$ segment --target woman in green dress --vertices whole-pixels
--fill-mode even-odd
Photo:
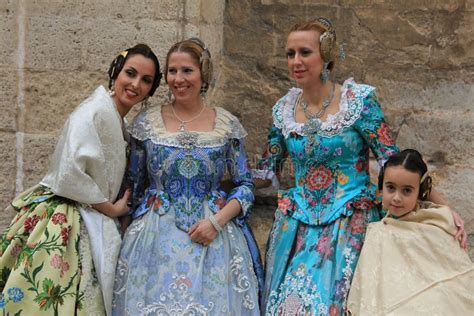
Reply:
[[[155,92],[161,76],[157,57],[147,45],[140,44],[124,51],[114,59],[109,70],[109,92],[101,85],[74,110],[63,127],[47,173],[40,183],[15,198],[11,205],[18,213],[0,238],[0,307],[6,315],[101,315],[110,314],[114,273],[121,241],[115,218],[127,213],[129,192],[117,199],[126,165],[126,137],[123,118],[134,105],[145,100]]]

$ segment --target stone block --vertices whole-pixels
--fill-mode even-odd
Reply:
[[[4,68],[0,66],[0,114],[1,112],[0,121],[0,131],[16,131],[16,120],[18,101],[17,95],[19,87],[17,71],[12,68]]]
[[[440,170],[440,172],[435,172],[440,174],[437,186],[436,187],[445,198],[451,207],[464,219],[466,233],[471,236],[468,241],[468,246],[471,258],[474,258],[474,238],[471,237],[474,236],[474,213],[472,210],[472,189],[474,186],[474,170],[473,165],[463,165],[465,161],[460,161],[461,165],[455,165],[444,168],[446,170]]]
[[[13,68],[12,66],[18,64],[16,59],[17,55],[18,43],[18,2],[7,2],[3,1],[0,5],[0,67],[4,67]]]
[[[13,216],[13,213],[3,211],[9,204],[14,197],[15,193],[16,179],[16,138],[15,133],[9,132],[0,132],[0,161],[2,162],[0,165],[0,231],[2,231],[10,222]]]
[[[414,114],[407,117],[398,134],[397,143],[401,148],[416,148],[425,155],[430,156],[436,156],[439,161],[434,161],[440,165],[449,164],[469,164],[474,165],[474,144],[472,141],[472,131],[474,128],[474,113],[465,112],[462,116],[457,113],[453,112],[437,113],[426,113]]]
[[[88,35],[81,40],[83,40],[81,56],[81,70],[92,71],[100,71],[105,74],[111,62],[119,52],[138,43],[144,43],[150,46],[157,56],[160,62],[164,65],[166,54],[168,50],[178,39],[179,25],[177,21],[170,20],[158,21],[151,19],[144,19],[123,21],[119,19],[104,20],[98,19],[91,19],[84,22]],[[120,30],[120,35],[118,36],[117,30]]]
[[[178,11],[181,10],[181,2],[172,0],[148,1],[134,1],[131,4],[130,0],[103,0],[99,1],[91,0],[86,0],[78,2],[73,0],[28,0],[27,5],[28,15],[45,16],[81,17],[94,18],[117,18],[125,20],[132,20],[144,18],[175,19],[178,17]]]
[[[220,0],[201,0],[201,6],[202,10],[200,11],[201,17],[204,22],[209,24],[220,25],[224,23],[224,18],[225,2]]]
[[[465,3],[465,7],[466,11],[474,11],[474,0],[466,0]]]
[[[81,65],[81,60],[80,55],[81,49],[84,44],[84,38],[87,38],[87,28],[84,27],[84,22],[81,17],[59,16],[28,16],[26,20],[28,32],[26,36],[25,51],[25,67],[35,70],[70,70],[79,69]]]
[[[25,130],[28,133],[53,133],[59,131],[62,127],[68,116],[80,103],[94,91],[99,84],[103,84],[107,88],[106,73],[66,72],[50,71],[48,72],[30,72],[25,76],[26,82],[26,90],[25,101],[26,105]]]
[[[186,23],[183,28],[183,32],[181,35],[183,40],[186,39],[193,37],[201,37],[200,27],[202,27],[198,24],[190,23]]]
[[[23,187],[26,189],[38,183],[46,173],[49,166],[50,157],[54,150],[57,140],[56,135],[40,134],[25,134],[23,145]]]
[[[459,25],[457,23],[453,35],[456,39],[456,53],[449,57],[453,64],[459,65],[461,67],[469,63],[470,64],[474,63],[474,40],[472,37],[472,30],[474,23],[474,8],[470,11],[464,12],[460,17]]]
[[[474,110],[471,100],[474,100],[474,86],[470,83],[463,81],[459,79],[450,81],[444,80],[430,80],[423,85],[410,81],[403,81],[399,82],[388,78],[383,79],[381,78],[377,87],[378,94],[382,93],[384,97],[384,105],[389,108],[404,111],[409,115],[414,111],[423,111],[430,112],[439,111],[443,112],[447,111],[461,113]]]
[[[110,62],[119,52],[140,42],[147,43],[152,49],[156,49],[155,53],[163,58],[167,50],[176,40],[178,25],[175,20],[166,20],[160,21],[150,18],[135,18],[126,19],[113,15],[104,17],[104,16],[71,17],[45,15],[43,16],[29,16],[28,21],[28,28],[35,31],[29,31],[27,39],[27,54],[26,59],[28,67],[36,70],[73,70],[77,69],[91,71],[106,70]]]
[[[415,1],[393,0],[341,0],[340,5],[345,7],[364,8],[384,8],[397,9],[401,11],[418,10],[422,11],[435,10],[444,10],[452,12],[464,6],[464,0],[421,0]]]
[[[214,65],[215,66],[217,65],[217,61],[221,59],[222,57],[223,42],[223,38],[222,33],[223,25],[213,24],[205,24],[199,26],[199,36],[205,43],[211,54]],[[216,67],[213,69],[217,70]]]
[[[193,1],[185,1],[184,7],[183,18],[187,20],[188,21],[192,21],[195,23],[197,23],[201,15],[202,0],[195,0]]]

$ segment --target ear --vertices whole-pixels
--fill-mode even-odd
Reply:
[[[418,198],[424,201],[428,199],[430,195],[432,187],[432,177],[429,175],[427,175],[424,180],[420,183],[420,190]]]

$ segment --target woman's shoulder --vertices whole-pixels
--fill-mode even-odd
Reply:
[[[297,98],[303,91],[299,88],[290,88],[288,92],[276,102],[272,109],[272,113],[273,121],[274,125],[279,128],[283,128],[284,124],[284,119],[285,115],[290,115],[293,113],[293,109],[296,103]]]
[[[145,108],[139,111],[130,124],[127,129],[130,134],[135,138],[139,140],[144,140],[148,138],[156,138],[153,136],[161,135],[166,132],[161,115],[161,105],[153,105]]]
[[[341,101],[345,99],[349,102],[357,100],[363,100],[369,98],[377,92],[375,87],[367,84],[359,83],[355,82],[355,81],[352,77],[345,80],[342,85],[341,90]]]
[[[238,118],[233,114],[229,111],[221,107],[216,106],[214,108],[216,112],[215,125],[214,132],[227,138],[235,138],[240,139],[246,137],[247,133],[245,129]]]
[[[78,105],[70,115],[68,119],[69,123],[80,122],[81,129],[85,129],[85,126],[95,126],[99,127],[102,125],[109,125],[109,123],[117,124],[121,124],[121,118],[112,99],[107,91],[103,86],[99,86],[85,99]]]

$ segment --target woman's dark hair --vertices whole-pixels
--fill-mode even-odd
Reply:
[[[378,189],[381,191],[383,188],[384,173],[387,168],[393,166],[401,166],[409,171],[418,173],[421,179],[418,198],[421,200],[426,200],[429,196],[431,191],[432,183],[432,179],[427,173],[428,169],[426,164],[423,159],[422,155],[415,149],[406,149],[402,151],[389,157],[389,158],[385,163],[379,174],[378,179]]]
[[[155,71],[154,80],[149,95],[151,97],[159,86],[162,75],[160,71],[160,65],[157,57],[148,45],[144,44],[138,44],[126,50],[121,52],[112,62],[110,66],[108,71],[109,79],[109,89],[112,89],[113,83],[117,78],[123,67],[126,61],[130,56],[137,55],[142,55],[147,58],[151,59],[155,65]]]

